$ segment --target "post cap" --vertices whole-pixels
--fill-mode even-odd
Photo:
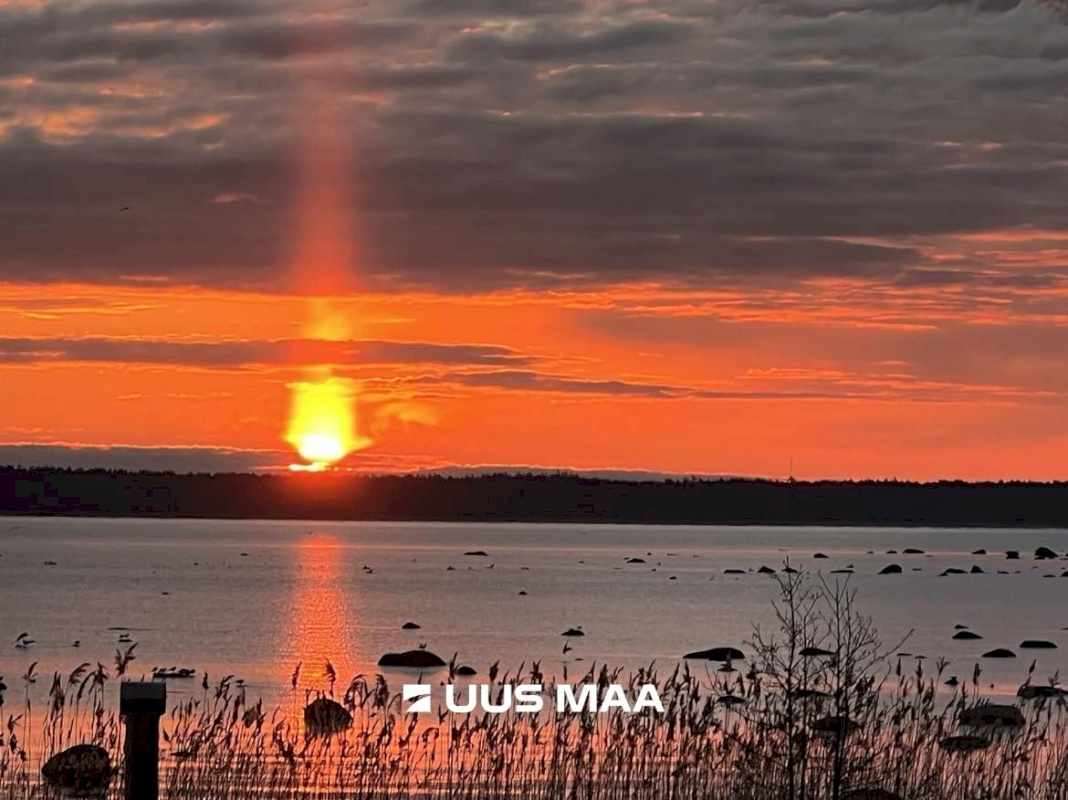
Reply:
[[[120,684],[120,713],[124,715],[142,713],[151,713],[162,715],[166,709],[166,684],[161,681],[151,682],[124,682]]]

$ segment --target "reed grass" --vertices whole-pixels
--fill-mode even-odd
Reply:
[[[871,620],[858,613],[850,585],[802,575],[781,575],[775,629],[753,631],[747,663],[696,670],[686,662],[664,673],[654,665],[626,674],[601,665],[580,676],[560,675],[563,682],[657,686],[665,712],[557,713],[551,702],[539,713],[405,714],[399,696],[382,676],[357,676],[346,686],[325,691],[353,715],[351,728],[330,736],[313,736],[305,729],[299,708],[319,695],[300,691],[294,674],[292,707],[266,708],[228,678],[172,706],[162,723],[161,795],[174,800],[236,800],[240,798],[418,798],[422,800],[559,800],[750,800],[866,797],[849,793],[874,788],[911,800],[979,800],[1068,798],[1068,703],[1059,695],[1018,702],[1026,723],[1015,730],[966,730],[958,723],[959,712],[983,702],[980,669],[958,686],[946,687],[943,661],[906,668],[895,647],[883,647]],[[118,652],[114,667],[84,664],[66,675],[53,675],[46,709],[32,706],[30,685],[39,678],[32,667],[0,700],[0,800],[50,797],[38,773],[42,759],[72,744],[89,742],[107,748],[118,770],[108,796],[121,797],[121,726],[115,708],[116,689],[134,651]],[[509,672],[489,671],[493,686],[538,682],[554,693],[556,682],[535,663]],[[961,752],[943,746],[945,738],[963,733],[978,735],[983,749]],[[802,655],[806,648],[822,648],[833,656]]]

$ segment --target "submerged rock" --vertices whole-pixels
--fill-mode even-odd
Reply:
[[[883,568],[878,574],[882,575],[903,573],[902,566],[895,564],[890,564]]]
[[[1051,642],[1043,640],[1026,640],[1020,643],[1020,649],[1057,649],[1057,645]]]
[[[403,630],[416,630],[421,629],[421,626],[414,622],[410,621],[405,623],[401,626]]]
[[[581,629],[575,628],[569,628],[560,635],[567,637],[581,637],[586,635]]]
[[[730,569],[725,569],[723,574],[745,574],[745,570],[732,568]]]
[[[942,573],[940,573],[939,577],[950,575],[965,574],[965,570],[958,568],[951,568],[953,567],[945,569]]]
[[[626,563],[633,564],[644,564],[646,563],[645,559],[635,557],[627,559]]]
[[[391,667],[420,668],[445,667],[446,663],[442,658],[430,651],[423,649],[416,649],[397,653],[386,653],[378,661],[378,666]]]
[[[817,559],[827,559],[828,557],[827,555],[821,552],[816,552],[812,557],[812,558]]]
[[[907,548],[902,551],[903,554],[917,555],[920,554],[925,554],[925,550],[914,548]]]
[[[976,550],[972,551],[971,555],[987,555],[987,553],[986,549],[981,548]]]
[[[1005,727],[1014,728],[1023,726],[1025,722],[1022,712],[1016,706],[996,704],[984,704],[961,711],[958,719],[961,724],[970,727]]]
[[[1025,684],[1018,689],[1017,696],[1024,700],[1031,699],[1058,698],[1068,695],[1068,691],[1059,687],[1047,685],[1035,685]]]
[[[683,656],[684,659],[694,659],[716,661],[744,660],[745,656],[743,652],[733,647],[716,647],[701,651],[694,651]]]
[[[109,754],[105,749],[96,745],[79,744],[53,755],[43,766],[41,772],[46,782],[51,786],[64,792],[86,796],[104,796],[113,774]]]
[[[485,551],[479,550],[472,551],[468,551],[464,553],[464,557],[465,556],[488,557],[488,555]]]
[[[954,634],[952,638],[955,640],[980,640],[984,637],[978,634],[968,630],[961,630]]]
[[[345,708],[335,701],[325,698],[319,698],[308,705],[304,710],[304,721],[309,732],[316,735],[327,735],[344,731],[350,727],[353,720],[352,716]]]
[[[476,669],[468,665],[462,665],[456,669],[456,675],[461,676],[473,676],[478,674]]]

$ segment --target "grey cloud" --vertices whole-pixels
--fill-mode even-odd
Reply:
[[[361,280],[372,288],[425,287],[448,291],[638,280],[715,284],[855,275],[903,285],[930,284],[944,263],[929,263],[917,239],[1021,224],[1060,229],[1068,211],[1068,117],[1052,98],[1065,78],[1057,53],[1068,52],[1068,27],[1034,1],[843,0],[605,3],[450,0],[355,6],[343,20],[291,19],[287,4],[169,0],[154,4],[113,2],[72,7],[45,1],[38,9],[0,7],[0,75],[34,77],[33,85],[0,80],[0,279],[117,281],[125,276],[269,290],[281,288],[295,249],[298,157],[317,136],[292,101],[329,64],[337,84],[352,94],[346,124],[355,158],[348,176],[359,201],[348,226],[359,240]],[[224,192],[254,195],[258,203],[212,204]],[[989,264],[962,264],[969,284]],[[124,91],[144,83],[157,92]],[[168,21],[212,24],[140,25]]]
[[[339,365],[399,363],[469,364],[525,364],[529,359],[506,347],[487,345],[449,345],[418,342],[290,340],[259,341],[201,342],[93,338],[69,339],[24,338],[0,337],[0,363],[107,362],[150,364],[171,364],[220,369],[231,369],[257,365],[304,364],[322,364]]]

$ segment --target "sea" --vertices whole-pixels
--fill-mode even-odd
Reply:
[[[494,663],[504,672],[537,662],[546,676],[574,678],[601,664],[629,671],[651,666],[670,673],[690,651],[730,645],[751,656],[754,629],[775,630],[776,576],[757,570],[790,567],[830,581],[850,581],[857,611],[872,618],[887,649],[903,643],[887,668],[934,670],[937,658],[947,659],[943,675],[969,682],[978,664],[982,691],[992,699],[1013,697],[1035,661],[1035,683],[1068,671],[1068,541],[1068,530],[1038,530],[830,527],[698,526],[173,520],[169,519],[0,518],[0,675],[13,694],[47,691],[49,679],[23,684],[28,669],[45,676],[100,662],[113,671],[116,654],[136,643],[126,677],[150,677],[154,668],[189,668],[196,678],[168,681],[170,696],[198,695],[205,672],[211,684],[228,675],[269,706],[291,696],[293,679],[307,691],[326,691],[334,680],[340,692],[353,677],[383,675],[392,687],[412,680],[412,671],[377,667],[381,654],[422,647],[485,674]],[[1055,649],[1020,649],[1028,638],[1049,641]],[[983,637],[966,642],[952,638],[960,625]],[[1061,558],[1038,561],[1033,552],[1040,546],[1053,549]],[[983,658],[993,648],[1009,648],[1016,658]],[[693,661],[690,667],[713,675],[719,664]],[[891,563],[903,568],[900,574],[878,574]],[[583,637],[562,637],[568,628],[582,629]],[[1007,559],[1007,550],[1020,551],[1020,560]],[[941,574],[949,567],[967,574]]]

